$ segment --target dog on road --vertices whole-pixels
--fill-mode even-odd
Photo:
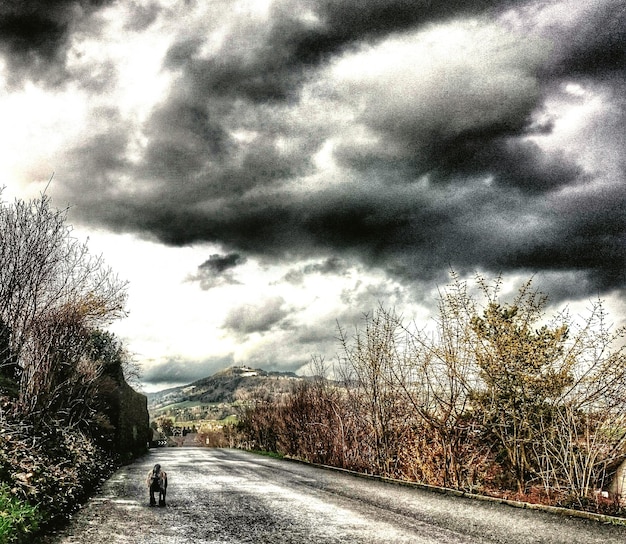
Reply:
[[[167,487],[167,476],[166,472],[162,470],[160,464],[155,464],[154,468],[148,473],[147,482],[149,490],[150,506],[156,506],[157,502],[155,498],[155,493],[159,493],[158,506],[165,506],[165,502]]]

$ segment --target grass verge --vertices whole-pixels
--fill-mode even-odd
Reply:
[[[283,455],[279,453],[260,450],[246,450],[251,453],[274,458],[281,459],[285,457]]]

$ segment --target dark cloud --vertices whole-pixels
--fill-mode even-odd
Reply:
[[[369,0],[365,1],[317,0],[305,3],[310,11],[309,17],[303,17],[303,2],[291,0],[277,1],[272,5],[269,24],[248,22],[237,24],[223,47],[208,58],[198,56],[203,41],[199,38],[186,36],[169,50],[165,65],[169,69],[185,68],[205,94],[231,98],[243,98],[256,103],[296,100],[300,84],[312,75],[310,70],[329,60],[332,56],[366,41],[371,41],[394,32],[403,31],[450,17],[481,13],[489,9],[503,9],[514,1],[490,0],[470,0],[434,2],[424,0],[409,2],[405,0]]]
[[[147,134],[150,138],[150,146],[147,152],[146,165],[153,165],[153,173],[159,173],[163,176],[162,168],[173,166],[172,175],[180,175],[183,171],[186,164],[192,171],[204,163],[203,155],[213,156],[217,157],[226,152],[229,144],[229,138],[221,123],[219,118],[214,118],[206,102],[202,104],[182,99],[175,95],[162,107],[156,110],[146,128]],[[174,142],[182,140],[181,145],[175,147]],[[165,133],[164,128],[169,129]]]
[[[324,346],[330,345],[333,349],[337,349],[337,324],[329,319],[327,320],[321,320],[317,322],[300,327],[294,331],[293,341],[309,347],[314,355],[325,351]]]
[[[626,8],[622,0],[608,0],[601,2],[590,2],[580,10],[581,17],[574,19],[575,24],[569,24],[559,21],[548,25],[544,32],[555,41],[555,54],[550,62],[546,65],[544,76],[549,80],[556,76],[569,77],[590,77],[604,80],[616,77],[622,79],[626,66]]]
[[[144,364],[142,372],[142,382],[157,385],[183,385],[213,375],[215,372],[234,365],[234,361],[231,355],[227,355],[222,357],[216,357],[206,360],[190,360],[178,357],[168,359],[158,363],[148,364]]]
[[[252,189],[272,186],[297,176],[310,169],[311,155],[320,144],[315,130],[305,131],[303,127],[292,126],[281,120],[280,111],[266,110],[258,111],[248,105],[204,95],[194,76],[185,72],[164,104],[156,108],[145,126],[145,134],[148,140],[141,162],[136,165],[136,176],[148,179],[158,197],[192,206],[204,201],[244,194]],[[234,139],[233,134],[243,134],[242,140]],[[290,145],[283,145],[287,139]]]
[[[290,200],[285,195],[278,201],[270,195],[230,199],[227,206],[217,206],[209,211],[184,208],[147,207],[145,203],[126,203],[131,209],[108,207],[108,216],[116,225],[123,221],[125,230],[148,231],[169,243],[217,242],[261,258],[307,257],[312,254],[333,252],[344,257],[356,258],[367,265],[382,268],[407,279],[439,280],[450,265],[462,271],[479,267],[498,272],[513,270],[585,270],[594,280],[595,288],[619,287],[623,283],[625,230],[622,212],[626,203],[624,190],[614,190],[608,195],[591,191],[563,200],[551,193],[553,182],[540,191],[535,186],[525,194],[521,183],[511,192],[507,183],[476,178],[472,181],[465,179],[439,187],[419,181],[403,185],[350,184]],[[265,326],[265,320],[243,319],[248,315],[263,315],[243,311],[230,317],[227,326],[247,333]],[[539,172],[535,180],[552,179],[548,161],[548,172]],[[567,200],[571,201],[566,212],[562,207]]]
[[[246,262],[246,258],[236,253],[232,253],[227,255],[221,255],[215,254],[210,256],[208,260],[201,264],[199,268],[203,270],[208,270],[216,273],[220,273],[245,263]]]
[[[573,271],[585,272],[593,278],[593,290],[591,294],[622,288],[626,285],[626,217],[623,210],[626,203],[626,189],[622,185],[611,187],[596,187],[560,200],[558,206],[560,213],[555,218],[555,228],[551,230],[550,237],[546,237],[533,246],[515,256],[509,266],[523,265],[532,269]]]
[[[219,255],[217,254],[211,255],[209,259],[199,266],[197,272],[188,277],[186,281],[198,282],[203,290],[208,290],[219,286],[237,284],[240,282],[233,276],[232,269],[245,263],[247,259],[239,254],[232,253],[225,255]]]
[[[443,181],[465,177],[492,177],[496,183],[502,186],[520,190],[528,194],[546,194],[563,187],[572,187],[584,182],[587,177],[582,167],[578,165],[573,157],[569,157],[563,152],[547,152],[534,142],[526,140],[507,138],[484,139],[480,142],[474,138],[459,142],[451,147],[445,157],[440,157],[439,167],[433,173],[433,178]]]
[[[259,302],[255,304],[247,304],[231,309],[224,322],[223,327],[234,332],[247,335],[256,332],[266,332],[279,324],[289,313],[285,300],[281,297],[274,297]]]
[[[0,51],[7,61],[12,84],[18,84],[23,76],[27,76],[38,81],[47,81],[56,84],[66,79],[65,64],[67,50],[71,36],[77,24],[96,11],[108,5],[112,4],[114,0],[6,0],[0,3]]]
[[[332,54],[353,43],[415,28],[425,24],[447,19],[480,14],[490,10],[501,10],[515,3],[513,0],[447,0],[436,2],[428,0],[318,0],[311,3],[311,9],[317,20],[317,25],[296,18],[301,9],[300,2],[290,1],[279,3],[275,11],[278,16],[272,34],[272,43],[289,44],[293,51],[293,57],[306,64],[316,63]]]
[[[324,274],[340,274],[345,273],[346,267],[346,263],[341,258],[335,257],[330,257],[322,262],[305,266],[303,270],[305,274],[317,273]]]
[[[331,275],[343,275],[347,274],[348,266],[347,262],[343,259],[336,256],[332,256],[322,261],[306,264],[303,266],[289,270],[282,279],[285,281],[295,284],[302,283],[305,277],[312,274]]]
[[[289,262],[326,257],[325,263],[296,266],[285,279],[297,282],[310,273],[342,273],[342,261],[378,267],[408,281],[441,281],[450,266],[462,271],[539,272],[577,278],[583,291],[623,289],[625,252],[624,130],[626,109],[619,74],[624,52],[624,10],[618,1],[607,0],[573,10],[569,18],[558,16],[545,4],[477,2],[321,1],[305,3],[311,14],[302,13],[304,2],[275,2],[268,21],[230,19],[222,45],[208,48],[205,35],[193,29],[174,43],[167,54],[163,70],[177,74],[171,92],[157,105],[141,128],[146,143],[132,161],[128,160],[131,131],[116,120],[105,134],[95,133],[78,146],[70,161],[76,165],[64,188],[84,221],[148,235],[170,245],[215,242],[233,253],[207,261],[193,278],[208,288],[225,279],[235,254]],[[574,81],[597,96],[596,120],[582,119],[579,136],[558,143],[559,114],[566,115],[566,86]],[[227,318],[224,327],[246,334],[284,325],[288,310],[276,299],[264,306],[239,308]],[[502,9],[519,7],[517,25],[506,26],[513,15],[498,19]],[[319,166],[318,155],[326,151],[332,167]],[[437,34],[443,21],[449,33]]]

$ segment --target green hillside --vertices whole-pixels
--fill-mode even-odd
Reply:
[[[186,385],[148,394],[148,407],[152,421],[161,416],[173,417],[177,422],[184,421],[221,420],[237,414],[237,407],[254,398],[279,396],[289,391],[297,381],[304,379],[291,372],[273,372],[242,366],[227,368],[207,377]]]

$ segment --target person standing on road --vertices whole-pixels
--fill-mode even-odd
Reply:
[[[165,471],[161,470],[161,465],[156,463],[154,467],[148,474],[147,481],[150,499],[150,506],[156,506],[155,493],[159,492],[159,497],[158,506],[165,506],[165,501],[167,486],[167,475]]]

